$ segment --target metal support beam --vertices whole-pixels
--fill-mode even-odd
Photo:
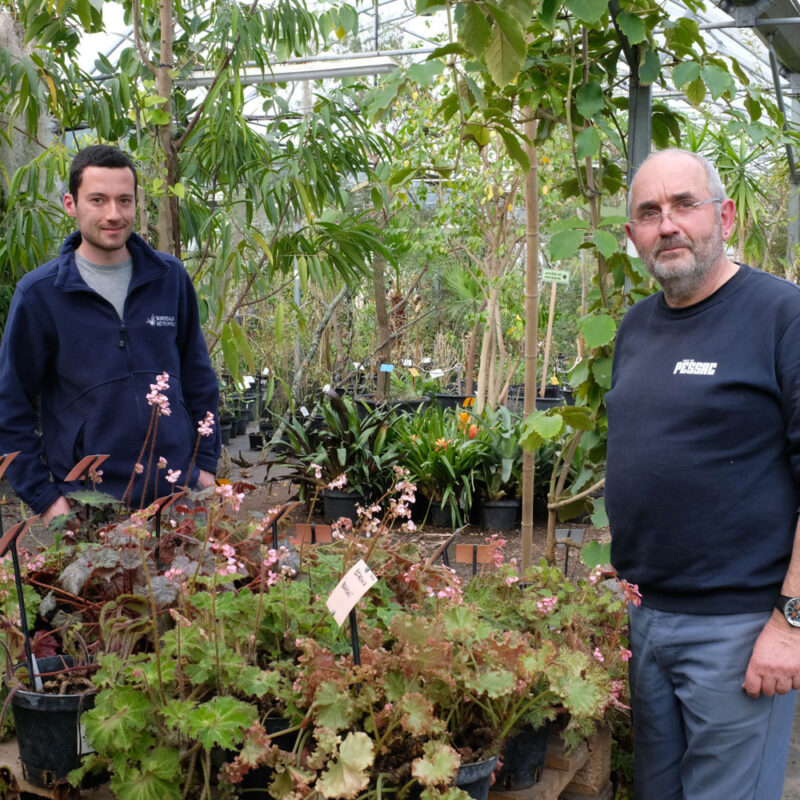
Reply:
[[[791,268],[795,261],[800,260],[800,181],[790,182],[789,190],[790,194],[787,206],[787,261]],[[787,118],[790,122],[790,126],[794,128],[800,128],[800,73],[794,73],[789,76],[790,86],[788,101]]]
[[[650,85],[640,86],[635,66],[631,70],[629,82],[628,152],[627,167],[627,176],[629,185],[637,169],[650,153],[652,136],[652,94]]]

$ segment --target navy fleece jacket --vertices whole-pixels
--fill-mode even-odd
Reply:
[[[105,452],[111,456],[104,464],[101,489],[120,498],[124,494],[147,433],[152,411],[145,397],[160,373],[168,372],[171,415],[159,419],[153,458],[165,457],[169,469],[183,471],[179,483],[183,485],[197,438],[197,426],[208,410],[217,415],[218,382],[210,363],[199,321],[196,297],[190,276],[177,258],[153,250],[134,233],[127,243],[134,263],[122,321],[110,303],[86,285],[75,266],[74,249],[81,243],[79,232],[67,237],[57,258],[23,276],[16,289],[0,347],[0,452],[21,451],[6,473],[17,494],[37,512],[44,512],[59,496],[79,487],[62,481],[82,456]],[[196,481],[198,468],[215,473],[221,445],[217,427],[214,436],[201,439],[190,486]],[[154,492],[153,469],[148,482],[147,500],[171,491],[164,479],[166,470],[159,471],[160,483]],[[137,476],[129,504],[139,506],[144,476]]]
[[[606,397],[609,431],[607,461],[606,503],[612,531],[612,562],[623,578],[639,585],[645,605],[666,611],[709,614],[767,611],[773,607],[791,556],[798,508],[800,468],[800,287],[745,265],[713,295],[690,308],[670,309],[660,292],[635,304],[622,319],[615,348],[612,387]]]

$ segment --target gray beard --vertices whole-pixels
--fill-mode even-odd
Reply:
[[[672,304],[683,304],[695,296],[715,264],[725,253],[720,221],[718,219],[712,232],[708,237],[694,243],[691,247],[692,258],[689,264],[677,271],[667,263],[661,263],[658,258],[658,253],[651,253],[642,259],[651,276],[660,284],[668,301]],[[679,237],[673,237],[660,243],[662,250],[676,241],[686,245],[686,241]]]

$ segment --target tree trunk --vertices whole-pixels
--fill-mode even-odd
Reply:
[[[538,156],[534,141],[537,123],[533,116],[533,109],[527,106],[524,110],[524,133],[527,140],[525,150],[530,162],[530,169],[525,178],[526,232],[525,326],[525,372],[524,415],[529,415],[535,408],[538,345],[538,312],[539,296],[538,273],[539,245],[538,165],[537,160]],[[535,462],[535,454],[525,451],[523,455],[522,478],[521,567],[526,569],[532,562],[533,527],[533,505]]]
[[[382,259],[376,254],[373,259],[373,276],[378,342],[382,343],[378,353],[379,364],[391,364],[391,332],[387,307],[386,296],[385,265]],[[389,391],[391,373],[378,371],[376,398],[379,402],[387,398]]]
[[[178,160],[176,147],[173,136],[172,103],[172,79],[170,75],[173,57],[173,9],[172,0],[160,0],[160,22],[161,28],[160,51],[160,61],[156,73],[156,93],[164,99],[161,108],[170,118],[166,124],[157,126],[158,135],[163,153],[163,175],[166,185],[158,199],[158,219],[157,224],[158,246],[161,250],[181,257],[180,230],[178,219],[178,198],[169,189],[177,183],[178,175]]]

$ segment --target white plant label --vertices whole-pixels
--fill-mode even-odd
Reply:
[[[441,369],[434,369],[429,371],[429,376],[432,378],[440,378],[444,376],[444,371]]]
[[[350,612],[367,591],[377,582],[377,577],[361,558],[346,574],[336,586],[326,602],[327,607],[334,617],[336,623],[340,627]]]
[[[413,361],[410,359],[403,359],[402,363],[404,367],[410,367],[413,365]]]
[[[299,409],[304,418],[309,416],[309,412],[307,408],[303,405]]]

